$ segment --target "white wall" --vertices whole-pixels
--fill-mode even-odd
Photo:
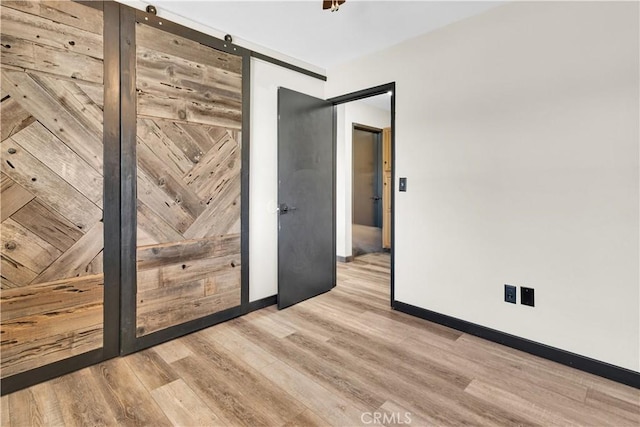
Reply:
[[[280,86],[324,99],[325,82],[257,59],[251,58],[251,106],[250,129],[251,138],[250,155],[250,215],[249,224],[250,230],[249,259],[249,298],[253,301],[277,294],[277,239],[278,235],[277,190],[277,91]]]
[[[396,300],[479,324],[640,372],[639,183],[639,6],[637,2],[513,2],[329,71],[327,91],[328,97],[393,81],[397,82],[396,127],[397,177],[408,177],[408,193],[396,193]],[[535,287],[536,308],[503,303],[503,283]]]
[[[336,178],[336,227],[337,233],[336,246],[337,256],[346,258],[352,255],[352,180],[353,176],[352,169],[353,160],[352,153],[353,124],[366,125],[382,129],[390,126],[391,120],[390,112],[367,104],[361,100],[343,104],[338,106],[337,117],[336,165],[337,169]]]

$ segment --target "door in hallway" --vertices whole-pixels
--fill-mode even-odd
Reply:
[[[380,133],[354,127],[353,135],[353,224],[382,228],[382,213],[381,168],[380,164],[381,158]]]

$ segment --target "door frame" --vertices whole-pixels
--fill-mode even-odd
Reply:
[[[396,82],[391,82],[384,84],[353,92],[328,99],[334,106],[334,144],[337,144],[337,130],[336,126],[337,120],[337,105],[359,100],[370,97],[390,93],[391,111],[391,151],[392,155],[391,164],[391,224],[390,277],[390,306],[395,309],[396,304],[395,297],[395,276],[394,272],[395,258],[395,164],[396,160],[395,143],[396,132],[395,119],[396,91]],[[336,171],[335,162],[334,163],[334,176]],[[335,214],[335,196],[334,198],[334,216]]]

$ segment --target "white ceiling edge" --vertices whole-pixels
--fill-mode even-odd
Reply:
[[[317,66],[303,61],[266,47],[238,37],[234,35],[233,40],[234,44],[258,53],[268,56],[321,75],[326,76],[326,69]],[[162,6],[162,0],[152,2],[156,7],[158,12],[157,16],[222,40],[227,33],[213,28],[177,14],[163,9]],[[146,7],[152,3],[139,0],[114,0],[117,2],[139,10],[146,11]]]

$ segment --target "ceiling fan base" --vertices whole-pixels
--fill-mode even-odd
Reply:
[[[336,11],[340,5],[342,5],[347,0],[323,0],[322,8],[323,10],[327,10],[329,9],[333,11]]]

